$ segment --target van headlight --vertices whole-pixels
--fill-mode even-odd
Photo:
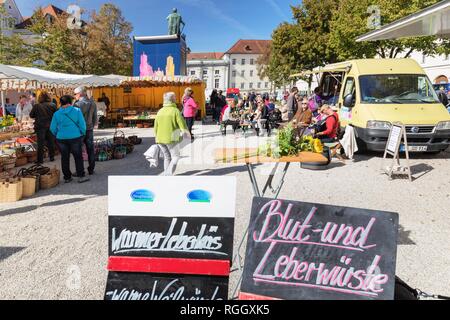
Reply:
[[[371,129],[390,130],[392,125],[391,124],[390,122],[380,121],[374,121],[372,120],[367,122],[367,128],[370,129]]]
[[[436,130],[450,130],[450,121],[446,121],[438,123],[437,128],[436,126]]]

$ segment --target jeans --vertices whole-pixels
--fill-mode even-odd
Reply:
[[[44,148],[47,144],[50,159],[54,159],[55,155],[55,148],[54,137],[52,133],[50,132],[49,128],[38,128],[40,129],[36,129],[37,141],[38,148],[37,149],[37,160],[40,164],[44,162]]]
[[[88,155],[88,162],[89,166],[88,167],[88,171],[89,173],[93,173],[95,169],[95,158],[94,137],[94,131],[92,130],[87,130],[83,142],[85,144],[87,153]]]
[[[318,139],[320,139],[322,143],[333,143],[338,142],[338,139],[336,138],[332,138],[325,136],[323,136]]]
[[[187,117],[185,118],[188,129],[191,135],[191,137],[193,137],[192,130],[194,123],[195,120],[194,117]]]
[[[82,149],[83,137],[78,138],[63,140],[57,140],[61,153],[61,163],[63,175],[65,180],[69,180],[72,176],[70,168],[70,155],[72,152],[75,162],[76,168],[76,172],[78,177],[85,177],[84,164],[82,154]]]
[[[164,156],[164,170],[165,170],[163,174],[165,176],[173,176],[175,172],[177,164],[180,158],[180,147],[179,143],[174,143],[170,144],[158,144],[159,147]]]

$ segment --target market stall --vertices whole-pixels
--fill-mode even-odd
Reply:
[[[3,109],[7,92],[28,92],[32,91],[37,92],[41,90],[47,90],[57,97],[67,93],[73,93],[72,90],[79,86],[84,86],[89,89],[102,86],[118,86],[124,77],[113,75],[105,76],[68,74],[49,71],[36,68],[15,66],[6,65],[0,64],[0,80],[1,104]],[[2,113],[5,114],[5,109]]]
[[[83,86],[90,90],[99,86],[118,86],[123,79],[119,76],[74,75],[54,72],[33,68],[4,65],[0,64],[0,103],[3,117],[0,118],[0,203],[17,201],[23,198],[29,197],[39,190],[51,188],[59,184],[60,178],[59,170],[55,168],[44,167],[39,165],[32,165],[37,161],[36,139],[32,120],[18,123],[10,116],[6,116],[5,105],[5,99],[8,93],[13,92],[21,94],[34,92],[38,95],[43,90],[50,92],[55,97],[73,93],[73,89],[79,86]],[[115,144],[113,150],[116,154],[116,159],[132,151],[131,144],[121,145]]]
[[[94,88],[93,92],[93,96],[96,101],[101,98],[104,93],[110,101],[110,110],[108,114],[108,120],[114,126],[122,127],[124,126],[149,127],[154,120],[158,111],[162,106],[164,93],[169,92],[173,92],[176,94],[179,107],[181,110],[181,103],[184,91],[188,87],[192,88],[194,92],[194,98],[200,107],[198,116],[200,119],[206,116],[205,99],[205,86],[204,82],[193,77],[179,76],[173,77],[131,77],[123,79],[119,86],[106,86]]]

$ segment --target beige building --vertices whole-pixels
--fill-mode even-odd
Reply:
[[[239,88],[243,93],[256,92],[262,93],[265,92],[269,92],[273,90],[270,80],[267,78],[260,78],[258,74],[257,63],[258,59],[267,49],[271,42],[270,40],[239,40],[225,53],[224,58],[229,64],[229,72],[228,87],[233,88]]]
[[[268,78],[261,79],[258,74],[258,67],[257,62],[260,55],[264,53],[270,43],[270,40],[238,40],[227,52],[223,53],[210,52],[208,53],[192,53],[188,55],[188,75],[196,77],[205,81],[207,85],[207,95],[214,89],[225,91],[229,88],[239,88],[243,94],[247,94],[254,91],[258,93],[273,92],[272,84]]]
[[[206,85],[206,95],[208,98],[213,89],[221,90],[225,92],[228,87],[228,75],[229,67],[228,62],[223,59],[223,53],[215,52],[211,52],[207,53],[192,53],[188,54],[187,63],[187,76],[194,76],[205,81]]]

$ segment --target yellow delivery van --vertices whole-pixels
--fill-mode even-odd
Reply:
[[[324,100],[330,101],[338,107],[341,120],[343,126],[350,124],[356,129],[357,139],[360,150],[384,151],[392,122],[402,122],[406,127],[410,152],[438,152],[446,150],[450,145],[450,115],[446,108],[440,102],[431,82],[424,71],[417,62],[411,59],[363,59],[344,62],[327,66],[321,69],[322,76],[319,87]]]

